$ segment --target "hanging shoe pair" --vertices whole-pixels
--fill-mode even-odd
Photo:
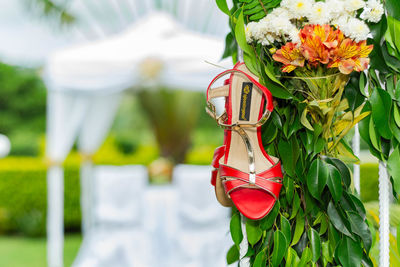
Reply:
[[[258,82],[258,78],[248,70],[244,63],[238,63],[231,69],[223,72],[214,78],[207,89],[207,111],[224,130],[224,145],[216,149],[212,163],[213,168],[211,182],[215,189],[217,199],[222,205],[227,207],[235,205],[240,212],[249,219],[258,220],[263,218],[270,212],[277,200],[282,186],[282,174],[281,165],[278,159],[267,154],[263,147],[261,137],[261,127],[267,120],[273,109],[273,99],[269,90]],[[225,97],[225,110],[221,115],[217,115],[215,107],[211,99]],[[211,88],[216,81],[230,73],[229,79],[225,80],[224,85],[216,88]]]

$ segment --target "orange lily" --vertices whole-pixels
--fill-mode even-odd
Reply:
[[[303,56],[296,44],[289,42],[280,49],[273,55],[273,59],[276,61],[283,63],[284,65],[282,69],[283,72],[287,72],[289,73],[298,67],[304,67],[305,58]]]

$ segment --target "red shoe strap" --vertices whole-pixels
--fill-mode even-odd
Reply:
[[[260,189],[266,191],[272,195],[277,199],[279,195],[282,185],[282,183],[279,183],[272,180],[274,178],[282,178],[283,176],[280,163],[278,163],[266,171],[258,174],[256,174],[256,183],[253,185]],[[220,167],[220,174],[221,178],[232,178],[224,181],[225,192],[228,194],[237,189],[242,188],[249,185],[249,174],[222,164]]]
[[[215,149],[213,159],[211,165],[215,168],[219,168],[219,163],[220,159],[224,156],[225,150],[225,145],[224,145]]]
[[[216,181],[218,173],[219,163],[220,159],[224,156],[225,151],[225,147],[224,145],[215,149],[213,159],[211,164],[214,169],[212,170],[211,177],[211,184],[214,186],[216,186]]]

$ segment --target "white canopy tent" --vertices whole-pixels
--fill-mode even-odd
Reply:
[[[63,174],[62,163],[78,137],[80,152],[87,156],[82,169],[81,182],[83,218],[86,223],[90,185],[91,162],[89,157],[98,149],[108,132],[124,91],[129,88],[138,88],[150,79],[153,85],[158,84],[172,88],[180,88],[190,90],[204,90],[210,80],[222,70],[204,61],[219,63],[224,47],[224,40],[186,30],[168,14],[159,12],[149,14],[127,30],[111,38],[58,51],[49,58],[44,73],[44,79],[48,88],[47,143],[46,153],[51,165],[48,171],[48,219],[47,223],[48,237],[48,263],[50,267],[62,266],[63,232]],[[231,64],[228,60],[220,63],[228,68]]]

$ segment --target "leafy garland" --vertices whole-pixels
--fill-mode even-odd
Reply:
[[[243,49],[244,60],[248,68],[259,76],[261,82],[269,88],[276,100],[276,107],[269,120],[262,128],[262,139],[267,152],[281,159],[285,170],[284,184],[279,200],[270,214],[261,221],[246,220],[246,231],[249,247],[246,256],[250,258],[251,266],[373,266],[369,253],[372,242],[371,233],[372,227],[366,219],[364,206],[357,196],[352,193],[350,169],[341,159],[323,156],[321,152],[328,146],[322,135],[322,125],[316,124],[313,131],[302,125],[301,116],[307,108],[304,97],[289,84],[279,78],[280,74],[279,67],[269,58],[270,54],[260,45],[251,45],[246,42],[244,27],[248,22],[260,19],[281,1],[233,0],[233,7],[229,9],[225,0],[216,0],[218,7],[230,17],[230,26],[232,30],[227,36],[224,57],[232,56],[233,62],[237,61],[237,44]],[[400,192],[400,118],[399,114],[400,94],[399,74],[400,70],[400,9],[395,0],[386,0],[389,16],[379,23],[369,25],[373,33],[373,38],[368,41],[376,46],[371,56],[371,67],[367,75],[354,73],[345,89],[343,97],[348,100],[348,107],[344,112],[356,112],[357,108],[362,107],[364,112],[371,111],[371,115],[364,118],[360,124],[360,134],[368,144],[373,155],[387,163],[395,194]],[[234,211],[230,225],[231,236],[234,243],[226,256],[229,264],[239,260],[239,245],[243,239],[239,213]],[[342,139],[343,147],[351,158],[355,157],[349,144]]]

